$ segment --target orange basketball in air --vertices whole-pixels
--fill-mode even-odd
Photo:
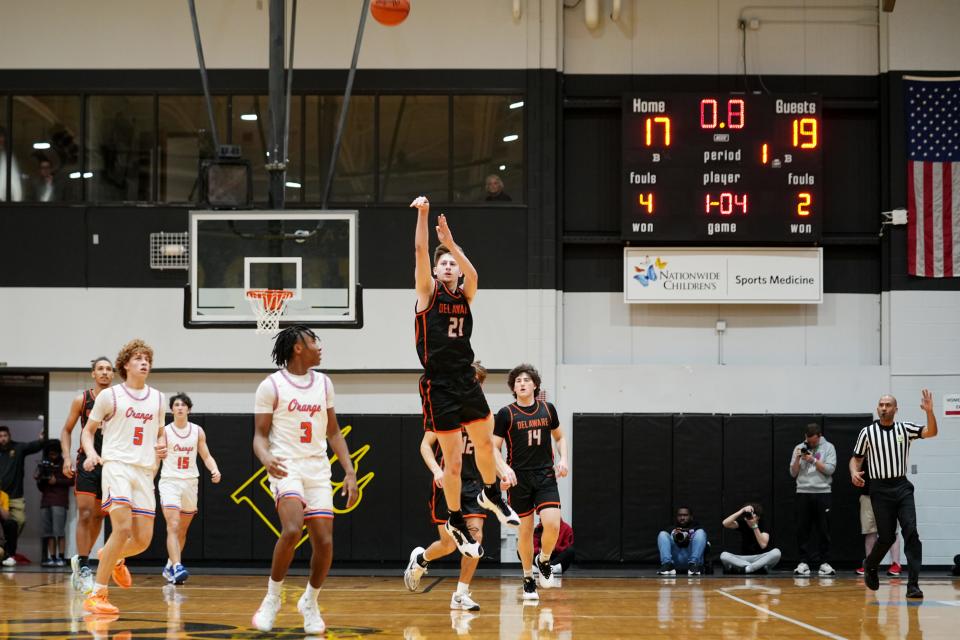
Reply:
[[[386,26],[395,26],[403,22],[407,17],[410,11],[410,0],[372,0],[370,6],[370,11],[375,20]]]

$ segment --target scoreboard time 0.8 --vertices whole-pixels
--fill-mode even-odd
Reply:
[[[823,136],[820,97],[815,95],[767,95],[736,93],[662,94],[644,93],[623,96],[622,171],[622,237],[627,240],[729,244],[816,244],[821,240],[823,204],[821,198]]]

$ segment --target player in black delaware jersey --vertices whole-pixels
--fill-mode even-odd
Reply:
[[[432,494],[429,506],[431,519],[438,529],[438,538],[426,548],[418,546],[411,552],[404,578],[405,585],[411,591],[416,591],[423,575],[427,573],[430,562],[444,557],[457,549],[454,540],[446,533],[444,526],[448,518],[448,514],[443,494],[443,459],[436,433],[432,431],[425,431],[420,446],[421,457],[432,474]],[[482,543],[485,512],[476,499],[483,486],[475,460],[473,444],[464,430],[461,481],[461,507],[469,532],[478,543]],[[476,611],[481,608],[471,597],[469,588],[480,559],[462,555],[457,589],[451,598],[450,609],[457,611]],[[478,361],[474,365],[478,382],[482,385],[487,375],[486,370]]]
[[[519,526],[519,518],[504,500],[498,484],[492,442],[493,418],[473,369],[474,354],[470,342],[473,324],[470,305],[477,291],[478,277],[476,270],[456,243],[444,215],[438,217],[436,231],[440,244],[435,253],[433,267],[430,260],[428,223],[430,206],[426,197],[420,196],[410,205],[418,211],[415,239],[415,284],[417,297],[415,323],[417,351],[424,371],[419,383],[425,429],[436,433],[444,457],[443,490],[449,514],[445,529],[464,556],[482,557],[482,548],[469,533],[461,508],[461,479],[463,444],[461,430],[465,430],[473,444],[476,464],[484,485],[477,498],[480,506],[493,512],[505,526]]]
[[[74,466],[71,458],[72,432],[78,421],[82,431],[98,394],[113,384],[114,370],[111,360],[105,357],[99,357],[92,361],[91,375],[95,385],[74,398],[60,436],[61,446],[64,453],[63,474],[72,479],[76,474],[75,495],[78,512],[76,531],[77,554],[71,558],[71,582],[75,590],[84,593],[92,592],[94,576],[88,564],[88,557],[93,545],[99,536],[104,516],[101,507],[102,492],[101,485],[101,465],[96,466],[90,473],[83,468],[86,456],[81,446]],[[102,448],[102,431],[98,430],[94,441],[96,452],[100,452]]]
[[[543,527],[540,553],[536,560],[541,588],[559,588],[559,581],[552,573],[550,558],[559,534],[561,515],[557,478],[568,474],[567,445],[555,408],[551,403],[539,400],[541,377],[531,364],[520,364],[508,374],[508,385],[516,398],[515,402],[501,409],[495,418],[494,447],[499,451],[503,443],[507,443],[507,466],[505,483],[509,485],[510,505],[518,512],[521,521],[517,544],[523,570],[523,600],[534,601],[539,599],[533,576],[533,545],[534,513],[538,514]],[[559,462],[554,459],[554,441],[559,452]]]

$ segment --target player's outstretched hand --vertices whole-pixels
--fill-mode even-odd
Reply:
[[[271,457],[265,466],[269,475],[278,478],[285,478],[288,474],[285,465],[283,464],[284,460],[280,458]]]
[[[420,196],[415,198],[410,205],[411,208],[416,208],[418,211],[418,213],[429,213],[430,205],[428,199],[424,196]]]
[[[456,246],[451,231],[444,214],[440,214],[438,218],[438,223],[436,227],[436,231],[439,242],[449,248]]]
[[[927,389],[922,389],[922,395],[921,402],[920,406],[923,411],[928,412],[933,412],[933,397],[931,392]]]
[[[357,501],[359,497],[359,492],[357,483],[356,472],[345,474],[343,485],[341,489],[341,496],[347,496],[347,509],[351,508]]]
[[[102,464],[102,461],[99,455],[95,454],[91,456],[87,456],[84,462],[83,466],[86,471],[91,472],[94,470],[97,465]]]
[[[857,487],[863,487],[865,484],[863,477],[864,472],[862,471],[852,473],[851,478],[852,484]]]

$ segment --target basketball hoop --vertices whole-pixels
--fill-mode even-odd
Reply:
[[[256,334],[268,334],[278,331],[279,327],[280,317],[283,313],[287,303],[294,295],[294,291],[282,289],[251,289],[246,291],[246,296],[257,321]]]

